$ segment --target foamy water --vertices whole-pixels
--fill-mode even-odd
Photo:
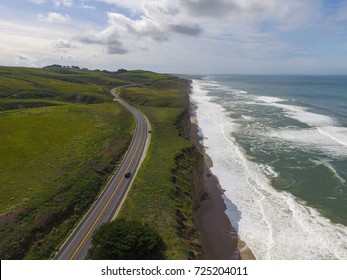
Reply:
[[[279,180],[282,174],[273,167],[271,162],[262,163],[256,162],[238,142],[234,136],[240,131],[252,131],[252,127],[261,129],[259,133],[266,132],[267,142],[278,138],[285,143],[293,142],[303,148],[307,146],[316,148],[321,152],[341,157],[347,155],[347,151],[343,150],[346,132],[344,127],[339,127],[334,119],[308,111],[303,107],[287,104],[283,104],[287,99],[263,96],[259,97],[257,103],[254,98],[244,102],[255,102],[257,106],[269,106],[281,109],[285,116],[302,122],[309,127],[300,129],[291,127],[275,129],[256,123],[258,118],[250,110],[247,114],[240,114],[242,121],[232,115],[232,110],[227,110],[213,98],[209,94],[212,88],[224,89],[214,82],[198,80],[193,80],[192,88],[191,101],[197,105],[196,113],[199,126],[203,135],[207,154],[211,157],[213,164],[212,172],[217,176],[221,185],[225,189],[224,200],[227,207],[226,213],[232,224],[238,231],[240,238],[246,242],[253,252],[257,259],[347,259],[347,227],[343,225],[334,223],[320,214],[315,208],[311,207],[305,202],[287,191],[275,189],[272,185],[272,180]],[[327,160],[324,165],[342,184],[346,181]],[[238,100],[236,95],[249,95],[245,90],[228,88],[226,94],[232,94],[236,96],[234,103]],[[257,142],[254,147],[261,149]]]
[[[307,129],[284,129],[274,132],[278,137],[297,142],[300,142],[308,144],[315,145],[319,148],[327,152],[340,156],[347,156],[347,127],[337,126],[338,122],[334,118],[307,111],[308,108],[280,103],[288,100],[272,97],[260,96],[258,100],[264,101],[267,105],[283,109],[285,116],[295,119],[311,127]]]

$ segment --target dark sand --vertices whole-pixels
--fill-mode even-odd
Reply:
[[[211,260],[222,260],[255,259],[254,255],[244,242],[239,240],[237,232],[232,226],[229,219],[225,213],[226,207],[222,197],[223,191],[220,186],[217,177],[212,174],[210,170],[212,163],[211,159],[206,155],[204,147],[198,142],[202,139],[198,135],[198,127],[194,118],[192,118],[190,137],[191,140],[194,144],[204,156],[205,160],[204,169],[204,181],[208,199],[201,202],[201,206],[195,212],[195,223],[200,234],[200,241],[203,247],[204,255],[204,259]]]

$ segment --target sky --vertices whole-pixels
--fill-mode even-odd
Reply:
[[[76,65],[84,68],[105,70],[130,69],[142,69],[167,73],[196,74],[347,74],[347,0],[341,0],[103,0],[0,0],[0,65],[12,66],[41,67],[53,64],[68,65]]]

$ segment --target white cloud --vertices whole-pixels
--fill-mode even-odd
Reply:
[[[75,4],[73,0],[54,0],[54,3],[55,7],[59,7],[61,6],[66,7],[70,7],[74,5]]]
[[[59,56],[59,59],[62,60],[67,60],[76,59],[77,57],[77,56],[69,54],[63,54]]]
[[[128,50],[124,48],[123,43],[118,39],[121,37],[121,33],[123,32],[127,32],[126,28],[122,27],[119,31],[113,26],[111,25],[106,29],[100,32],[97,32],[91,31],[86,34],[82,36],[78,36],[77,39],[82,43],[89,45],[100,45],[106,47],[105,52],[109,54],[125,54],[129,51]]]
[[[110,35],[113,35],[113,33],[117,33],[121,36],[133,35],[147,37],[151,38],[157,41],[166,41],[167,39],[165,27],[158,22],[148,17],[143,16],[138,20],[133,20],[123,15],[116,13],[109,12],[108,15],[110,27],[106,32],[113,30]]]
[[[15,56],[15,60],[17,65],[20,66],[38,67],[37,63],[36,59],[33,58],[25,54],[19,53],[18,52]]]
[[[16,59],[20,60],[24,60],[25,61],[29,60],[29,57],[23,54],[16,54]]]
[[[163,42],[168,41],[173,34],[179,34],[189,36],[197,36],[203,31],[199,24],[183,18],[178,14],[179,10],[168,2],[161,3],[158,1],[144,1],[141,5],[142,12],[137,19],[133,19],[122,14],[114,12],[108,12],[108,27],[98,32],[91,32],[80,38],[81,42],[85,43],[107,45],[107,53],[112,54],[124,54],[133,49],[146,49],[154,42]],[[127,3],[121,1],[123,6]],[[113,4],[120,1],[112,1]],[[133,4],[126,7],[134,7]]]
[[[142,7],[144,2],[151,2],[149,1],[137,0],[133,1],[129,0],[97,0],[103,2],[104,2],[108,4],[113,4],[117,6],[123,7],[132,11],[133,12],[141,12],[143,11]]]
[[[52,46],[53,51],[62,52],[67,52],[68,50],[75,49],[77,48],[76,44],[68,40],[62,39],[57,39],[52,45]]]
[[[46,0],[30,0],[28,1],[36,4],[44,4],[48,1]]]
[[[261,32],[261,27],[265,24],[271,25],[273,30],[278,29],[285,31],[289,31],[297,29],[310,22],[317,12],[318,5],[317,1],[311,0],[302,1],[300,0],[293,0],[289,1],[285,0],[216,0],[212,1],[208,0],[141,0],[137,1],[119,0],[102,0],[102,1],[137,12],[142,20],[141,24],[146,25],[145,21],[149,19],[152,25],[156,25],[162,27],[167,30],[169,25],[177,26],[186,28],[176,28],[183,33],[191,34],[199,33],[198,29],[211,30],[213,31],[208,33],[223,34],[226,32],[247,35],[246,31],[250,33]]]
[[[67,23],[71,21],[71,18],[66,14],[62,14],[54,12],[51,12],[46,15],[39,14],[38,17],[39,20],[42,21],[50,23],[54,23],[63,24]]]
[[[98,9],[94,6],[85,4],[86,3],[83,3],[79,5],[76,7],[88,10],[93,10]]]

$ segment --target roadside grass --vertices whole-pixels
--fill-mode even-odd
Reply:
[[[151,87],[138,87],[134,88],[133,87],[129,88],[122,89],[128,96],[128,101],[140,105],[156,107],[171,107],[180,108],[184,107],[185,101],[183,98],[177,98],[177,93],[176,89],[158,89]],[[165,96],[165,99],[160,97]]]
[[[118,78],[133,82],[134,83],[147,83],[149,84],[153,82],[154,81],[161,79],[170,79],[169,75],[154,73],[154,72],[139,70],[134,70],[132,71],[131,71],[123,73],[117,75]]]
[[[155,82],[145,87],[125,88],[121,90],[121,97],[136,105],[148,118],[152,127],[151,143],[145,160],[139,172],[119,215],[124,218],[140,220],[154,226],[162,236],[167,247],[166,255],[167,259],[186,259],[195,258],[194,251],[199,246],[198,235],[195,228],[193,218],[193,208],[191,195],[192,189],[191,176],[192,170],[196,162],[195,158],[187,154],[188,150],[192,148],[192,143],[181,135],[178,124],[188,105],[186,93],[188,85],[185,81],[166,76],[164,89],[158,89]]]

